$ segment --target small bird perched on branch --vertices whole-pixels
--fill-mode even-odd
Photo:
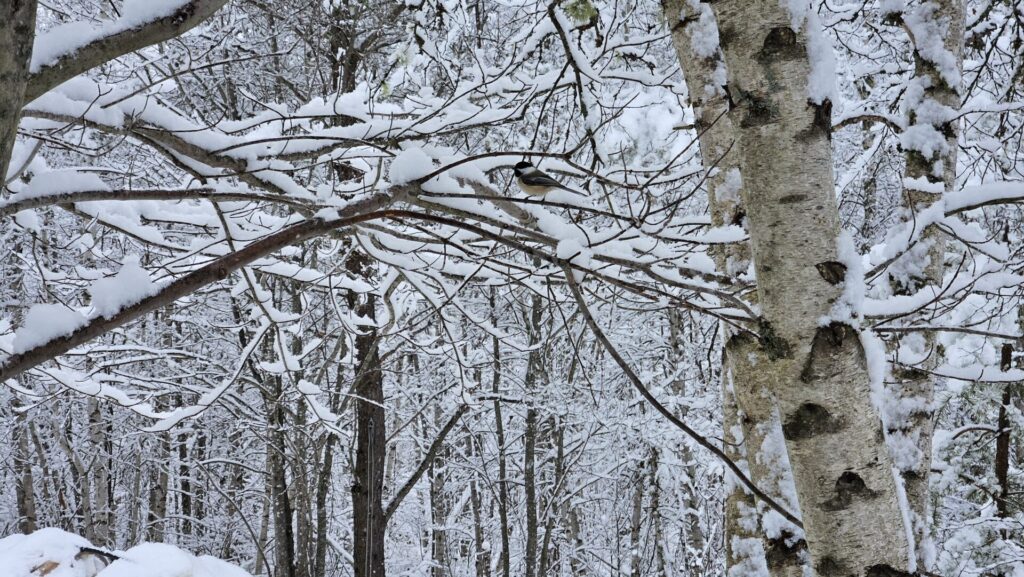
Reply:
[[[514,170],[516,177],[516,181],[521,190],[531,196],[543,196],[554,189],[561,189],[578,195],[585,196],[581,193],[563,185],[546,173],[538,169],[531,163],[527,161],[521,161],[514,166]]]

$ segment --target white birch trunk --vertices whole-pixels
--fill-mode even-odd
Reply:
[[[909,219],[916,212],[941,199],[941,191],[950,192],[956,188],[957,124],[955,111],[959,110],[965,19],[964,0],[934,0],[903,15],[914,49],[915,74],[910,83],[913,88],[905,104],[907,126],[914,130],[933,130],[942,135],[946,148],[945,152],[925,150],[910,141],[904,141],[906,168],[904,183]],[[929,570],[934,562],[930,531],[929,478],[934,428],[934,377],[927,371],[942,363],[934,332],[926,332],[918,338],[902,343],[910,357],[900,355],[900,341],[894,342],[897,360],[917,366],[893,370],[895,381],[891,397],[900,401],[895,405],[913,409],[889,412],[888,429],[890,442],[901,447],[893,453],[902,457],[896,462],[903,479],[911,513],[918,566]],[[895,286],[897,292],[911,293],[930,285],[938,295],[943,283],[946,237],[935,226],[924,231],[920,244],[905,258],[925,258],[927,262],[922,274],[911,279],[909,286]],[[936,62],[933,39],[940,34],[947,61],[944,65]],[[918,110],[945,110],[949,116],[942,118],[920,118]],[[921,48],[926,41],[929,49]]]
[[[736,131],[730,118],[725,65],[721,51],[710,37],[717,32],[717,24],[709,7],[686,0],[663,0],[663,8],[672,32],[673,43],[688,87],[689,103],[694,111],[701,155],[706,169],[715,171],[706,179],[713,226],[741,225],[745,216],[740,193],[742,178]],[[723,429],[729,442],[742,442],[745,449],[726,443],[726,453],[735,461],[745,461],[752,480],[779,501],[796,510],[796,506],[779,491],[779,474],[770,470],[772,459],[760,453],[768,436],[781,437],[772,400],[762,373],[750,364],[744,340],[729,338],[736,335],[730,327],[722,325],[726,349],[723,361]],[[740,572],[764,562],[772,574],[799,577],[803,572],[805,543],[799,530],[792,526],[780,532],[776,522],[768,535],[761,530],[759,506],[753,496],[737,485],[731,485],[726,500],[725,546],[727,571],[735,567]],[[714,255],[719,271],[731,274],[743,272],[749,267],[750,251],[748,244],[735,243],[717,250]],[[768,540],[757,546],[749,540],[763,538]],[[780,477],[789,481],[788,470]]]
[[[725,0],[713,3],[728,71],[732,121],[738,133],[744,185],[740,191],[747,214],[762,314],[758,345],[752,356],[777,401],[814,572],[824,576],[877,575],[909,570],[911,563],[891,462],[883,438],[878,413],[869,398],[870,381],[865,352],[856,330],[845,322],[821,323],[841,296],[844,269],[838,260],[838,211],[833,189],[830,102],[809,100],[810,61],[807,34],[793,29],[794,16],[776,0]]]

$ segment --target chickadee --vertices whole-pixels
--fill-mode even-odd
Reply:
[[[580,193],[561,184],[553,178],[530,163],[531,162],[523,161],[518,163],[514,166],[514,170],[518,186],[527,194],[533,196],[543,196],[554,189],[562,189],[580,195]]]

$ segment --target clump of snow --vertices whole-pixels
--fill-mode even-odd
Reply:
[[[89,290],[95,315],[108,319],[125,307],[132,305],[155,293],[158,287],[153,283],[148,274],[141,266],[136,256],[131,255],[126,257],[121,268],[117,274],[112,277],[102,278],[93,282]]]
[[[592,253],[589,249],[584,247],[576,238],[565,238],[558,243],[556,250],[557,257],[564,260],[568,260],[574,265],[585,269],[590,267],[592,258]],[[573,276],[576,282],[582,282],[585,272],[574,268],[573,271]]]
[[[878,8],[882,17],[895,13],[902,13],[905,9],[905,0],[880,0]]]
[[[728,544],[736,563],[728,569],[727,577],[768,577],[770,574],[767,567],[763,541],[760,537],[744,538],[734,535]]]
[[[404,184],[422,178],[435,170],[432,159],[422,148],[412,147],[403,151],[391,161],[388,180],[393,184]]]
[[[88,577],[95,574],[102,567],[102,563],[95,559],[76,560],[75,556],[79,554],[82,547],[92,546],[86,539],[55,528],[43,528],[28,535],[14,534],[0,539],[0,566],[7,577],[36,577],[40,572],[34,570],[49,562],[55,563],[59,566],[49,573],[47,577]]]
[[[55,339],[66,336],[87,323],[87,319],[80,313],[62,304],[36,304],[31,307],[25,317],[23,324],[16,332],[12,345],[14,354],[19,354]]]
[[[42,528],[28,535],[16,534],[0,539],[0,566],[5,577],[38,577],[41,573],[51,577],[252,577],[249,573],[235,565],[210,556],[197,556],[171,545],[151,543],[142,543],[126,551],[108,551],[116,559],[107,566],[107,560],[98,555],[86,553],[82,554],[83,548],[98,549],[83,537],[55,528]]]
[[[950,24],[948,17],[942,15],[937,4],[933,2],[924,2],[915,9],[904,14],[903,21],[913,38],[916,50],[921,57],[933,64],[945,82],[952,87],[960,87],[960,72],[956,57],[944,46],[943,41],[946,37]]]
[[[107,184],[94,173],[71,169],[43,172],[36,174],[17,198],[29,198],[67,193],[90,191],[109,191]]]
[[[839,102],[836,86],[837,65],[831,43],[817,14],[812,8],[808,0],[780,0],[781,4],[789,11],[791,18],[791,28],[798,33],[803,29],[806,31],[808,56],[811,70],[808,76],[808,97],[813,103],[820,104],[827,100],[835,103]]]
[[[739,169],[734,167],[726,171],[721,182],[714,192],[717,201],[726,202],[739,202],[740,198],[739,193],[742,187],[743,181]]]
[[[839,102],[836,85],[837,73],[837,64],[832,45],[816,12],[810,11],[807,19],[808,51],[811,69],[808,80],[808,95],[811,101],[821,105],[826,99],[838,105]]]
[[[712,58],[718,54],[719,46],[719,40],[718,27],[711,7],[705,3],[694,0],[690,0],[691,7],[699,13],[698,19],[690,28],[690,43],[695,54],[703,58]]]
[[[249,573],[238,567],[219,559],[207,555],[197,556],[171,545],[154,543],[143,543],[119,554],[121,558],[115,561],[95,576],[98,577],[251,577]]]
[[[17,225],[25,229],[33,232],[37,234],[41,233],[41,223],[35,210],[27,209],[15,213],[14,220]]]
[[[846,231],[841,231],[837,239],[837,260],[846,267],[844,279],[842,283],[843,292],[839,299],[835,302],[828,316],[818,320],[823,327],[833,321],[841,321],[854,327],[858,327],[862,313],[866,292],[864,280],[863,259],[857,248],[851,235]]]

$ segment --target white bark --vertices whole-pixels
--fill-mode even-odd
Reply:
[[[933,129],[945,137],[946,153],[927,151],[904,145],[906,163],[905,196],[908,202],[908,217],[942,198],[931,191],[934,185],[946,192],[955,191],[958,132],[955,112],[960,106],[960,73],[962,68],[965,10],[963,0],[934,0],[903,16],[911,23],[907,28],[914,46],[915,73],[910,85],[922,87],[921,99],[912,98],[905,102],[908,127],[923,123],[925,129]],[[927,371],[942,363],[934,332],[925,332],[915,347],[913,359],[901,359],[918,367],[892,371],[896,380],[891,393],[905,407],[917,407],[905,414],[895,410],[888,421],[890,441],[898,445],[908,445],[894,453],[905,456],[897,464],[901,473],[911,511],[918,567],[930,569],[933,562],[930,531],[929,478],[934,428],[934,377]],[[924,250],[910,253],[907,258],[925,257],[928,262],[920,276],[911,279],[910,286],[896,287],[897,291],[911,293],[925,286],[933,286],[937,292],[941,290],[944,274],[943,261],[947,244],[945,236],[934,226],[923,233],[920,245]],[[933,34],[943,28],[943,48],[955,66],[956,78],[950,78],[950,71],[932,59],[937,56],[921,46],[925,42],[933,48]],[[949,113],[947,118],[919,118],[917,111],[922,109],[943,109]],[[941,164],[941,171],[934,170],[937,163]]]
[[[759,331],[760,339],[752,358],[777,400],[813,568],[820,576],[861,575],[907,570],[911,564],[890,459],[883,440],[878,414],[869,398],[870,381],[865,354],[856,330],[845,322],[820,325],[842,293],[843,268],[838,261],[838,214],[832,176],[830,103],[809,101],[808,80],[812,71],[805,32],[792,29],[793,16],[776,0],[723,0],[714,4],[728,72],[733,124],[737,127],[744,184],[741,192],[747,215],[763,317]]]
[[[709,7],[684,0],[663,0],[663,8],[672,32],[673,43],[688,86],[689,103],[695,114],[699,145],[705,169],[713,171],[707,181],[713,225],[741,224],[745,216],[740,195],[742,180],[736,130],[728,113],[729,101],[725,82],[725,64],[720,49],[709,50],[707,34],[717,25]],[[727,441],[725,448],[731,460],[745,461],[753,481],[779,501],[786,502],[775,481],[778,475],[770,470],[768,457],[760,454],[767,435],[781,435],[774,413],[774,405],[762,372],[749,362],[746,341],[738,338],[729,326],[722,325],[726,348],[723,360],[723,428]],[[755,497],[737,485],[732,487],[726,498],[725,548],[727,569],[764,562],[772,574],[799,577],[803,572],[805,544],[797,528],[765,536],[760,526],[760,512]],[[735,243],[718,249],[714,255],[719,271],[733,274],[746,270],[750,259],[749,244]],[[736,546],[766,537],[761,547]],[[746,452],[731,443],[742,442]],[[795,511],[794,503],[786,503]],[[758,558],[751,560],[751,551]]]

